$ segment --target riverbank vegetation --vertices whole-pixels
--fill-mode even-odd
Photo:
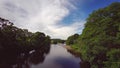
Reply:
[[[50,44],[50,37],[45,35],[44,33],[38,32],[33,33],[28,31],[27,29],[21,29],[15,26],[14,25],[13,23],[8,20],[1,18],[0,19],[0,51],[7,51],[9,52],[10,50],[12,54],[14,52],[19,53],[23,53],[28,52],[32,50],[36,50],[42,47],[43,46],[49,46]]]
[[[89,62],[91,67],[92,68],[120,68],[120,2],[117,2],[113,3],[107,7],[98,9],[98,10],[92,12],[87,19],[87,21],[85,25],[85,27],[81,35],[75,39],[71,37],[70,36],[67,40],[67,44],[71,44],[72,45],[71,47],[75,50],[80,52],[82,60],[86,62]],[[74,41],[77,43],[70,42],[68,41]],[[74,38],[74,35],[73,36]]]

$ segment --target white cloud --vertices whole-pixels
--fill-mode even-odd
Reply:
[[[19,27],[29,29],[29,30],[34,32],[36,31],[40,31],[45,33],[49,35],[53,38],[60,38],[65,39],[69,36],[73,34],[78,32],[79,30],[77,29],[82,28],[83,28],[83,21],[82,23],[80,22],[76,22],[72,24],[65,26],[60,23],[64,18],[65,17],[70,14],[70,10],[72,9],[76,9],[76,7],[69,1],[71,0],[0,0],[0,16],[4,18],[8,19],[13,22],[14,22],[15,25]]]
[[[66,39],[67,37],[76,33],[81,33],[85,22],[83,21],[79,22],[75,22],[72,24],[68,26],[63,26],[57,27],[53,26],[51,29],[53,33],[52,32],[52,37],[57,38],[57,37],[60,38]]]

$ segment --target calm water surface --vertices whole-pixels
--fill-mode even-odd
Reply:
[[[80,58],[76,57],[67,51],[63,46],[64,45],[60,45],[59,44],[55,45],[51,45],[51,47],[44,47],[37,51],[34,51],[34,50],[30,52],[28,53],[30,54],[13,54],[9,55],[11,54],[7,52],[6,53],[4,52],[0,52],[1,56],[0,57],[0,68],[80,68],[80,63],[79,65],[80,61]]]
[[[80,63],[79,65],[80,59],[81,58],[78,58],[68,52],[66,49],[59,45],[51,45],[50,53],[47,55],[46,56],[46,57],[43,63],[36,65],[32,65],[31,68],[80,68]]]

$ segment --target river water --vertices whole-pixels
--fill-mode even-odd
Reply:
[[[6,54],[5,53],[1,55],[5,55],[3,56],[1,56],[0,59],[0,68],[80,68],[80,61],[81,61],[79,57],[76,57],[72,54],[68,52],[66,48],[62,47],[65,45],[56,44],[58,45],[51,45],[51,46],[47,48],[47,47],[40,49],[42,50],[36,51],[31,51],[30,54],[26,55],[22,54],[18,56],[19,55],[14,55],[14,56]]]
[[[81,58],[76,57],[70,53],[63,47],[60,45],[51,45],[51,47],[50,51],[48,55],[46,55],[46,57],[43,63],[41,63],[37,65],[32,65],[31,68],[80,68],[80,63],[79,65],[80,59]]]

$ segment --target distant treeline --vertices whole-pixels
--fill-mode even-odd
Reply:
[[[38,32],[33,33],[28,31],[27,29],[21,29],[15,26],[14,25],[13,23],[8,20],[1,18],[0,19],[0,51],[2,50],[6,51],[21,52],[29,52],[29,51],[41,48],[42,46],[46,46],[50,45],[50,37],[45,35],[44,33]]]
[[[85,29],[84,27],[82,34],[78,36],[77,34],[76,36],[76,34],[69,37],[66,42],[67,42],[68,45],[72,45],[70,46],[76,51],[80,52],[81,56],[83,62],[81,62],[81,68],[120,68],[120,2],[117,2],[113,3],[107,7],[98,9],[98,10],[92,12],[87,19],[87,21],[85,25]],[[86,63],[84,67],[84,62]]]
[[[59,39],[51,39],[51,44],[56,44],[60,43],[64,44],[65,42],[65,40]]]

